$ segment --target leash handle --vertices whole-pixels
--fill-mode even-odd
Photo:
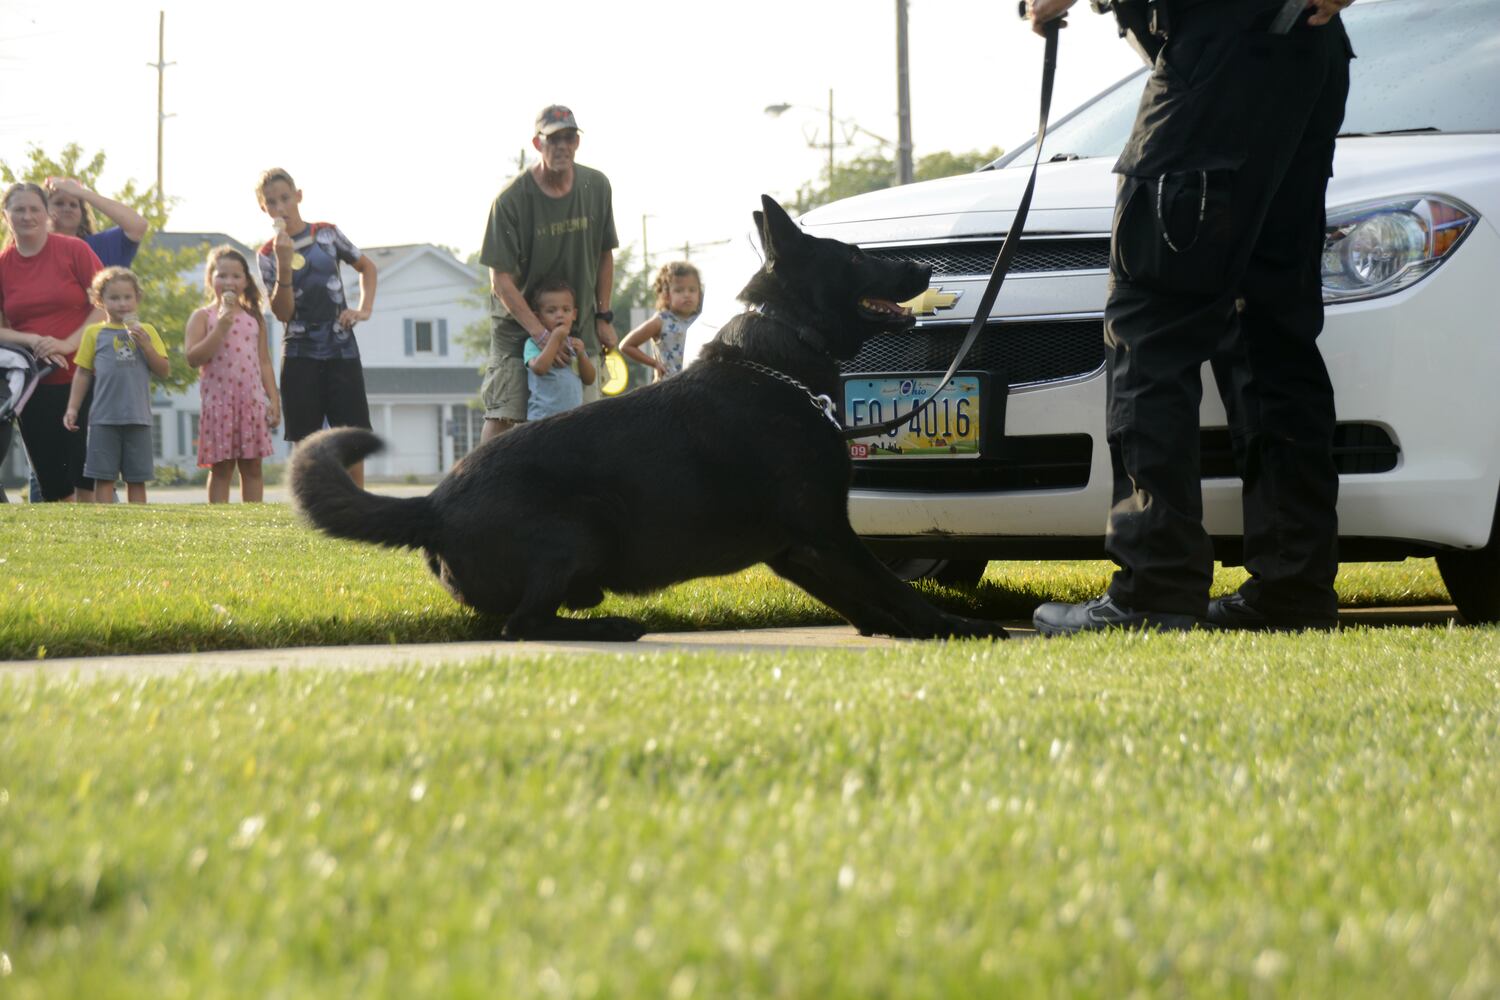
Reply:
[[[983,330],[1017,249],[1018,239],[1026,221],[1033,195],[1042,151],[1046,135],[1053,90],[1061,18],[1043,24],[1045,44],[1039,122],[1035,144],[1036,152],[1028,181],[982,294],[970,327],[953,360],[939,385],[924,402],[907,414],[875,424],[843,429],[841,436],[845,441],[876,436],[915,419],[925,408],[933,403],[950,382]],[[1002,378],[1001,392],[1008,396],[1008,379]],[[1022,0],[1021,11],[1025,17],[1025,4]]]

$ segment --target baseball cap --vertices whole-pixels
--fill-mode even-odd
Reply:
[[[580,129],[570,108],[562,105],[554,104],[546,107],[538,113],[535,124],[537,135],[546,136],[564,129]]]

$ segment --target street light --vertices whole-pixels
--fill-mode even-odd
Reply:
[[[895,147],[895,143],[866,129],[851,119],[836,118],[833,109],[834,90],[830,89],[828,95],[828,106],[824,108],[788,103],[778,103],[769,105],[764,108],[764,113],[772,117],[778,117],[794,107],[828,114],[828,174],[830,189],[834,179],[834,163],[835,149],[839,144],[835,138],[835,123],[843,127],[845,136],[844,146],[853,145],[849,140],[856,134],[862,134],[886,147]],[[816,142],[815,134],[807,139],[809,147],[816,148],[824,144]]]

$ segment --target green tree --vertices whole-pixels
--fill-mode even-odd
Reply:
[[[150,223],[150,230],[130,268],[139,276],[143,289],[142,317],[159,331],[167,347],[170,369],[164,383],[169,392],[180,391],[197,381],[197,372],[187,364],[182,347],[186,321],[202,301],[202,289],[185,281],[182,273],[202,264],[202,252],[190,249],[175,252],[155,245],[152,236],[166,227],[169,212],[159,208],[153,190],[139,190],[132,179],[110,197],[134,208]],[[31,146],[25,163],[16,167],[0,159],[0,177],[7,185],[19,181],[43,182],[49,177],[72,177],[96,191],[107,158],[102,150],[88,157],[77,143],[65,146],[55,160],[39,147]],[[8,238],[4,222],[0,216],[0,236]],[[95,219],[96,231],[103,220]]]
[[[847,162],[835,165],[831,183],[825,167],[818,181],[803,184],[787,206],[794,214],[801,214],[815,207],[852,196],[895,186],[897,174],[895,162],[886,151],[865,152]],[[972,172],[1003,154],[997,146],[985,151],[976,150],[962,153],[942,151],[922,156],[913,165],[914,180],[922,181]]]

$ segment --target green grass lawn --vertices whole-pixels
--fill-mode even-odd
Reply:
[[[167,505],[132,508],[59,505],[0,505],[0,659],[331,644],[448,641],[494,637],[499,626],[460,607],[437,585],[418,554],[330,540],[304,527],[285,505],[245,506]],[[696,581],[647,597],[611,597],[596,613],[631,615],[657,632],[839,622],[832,612],[762,568],[728,578]],[[1113,567],[1107,563],[996,562],[980,587],[966,593],[929,586],[933,598],[963,613],[998,619],[1026,619],[1042,600],[1083,600],[1102,591]],[[1345,606],[1447,603],[1448,597],[1431,559],[1390,564],[1348,564],[1339,576],[1340,597]],[[1232,591],[1245,577],[1238,569],[1218,572],[1215,593]]]
[[[922,644],[858,653],[551,657],[447,667],[79,681],[38,673],[0,684],[0,953],[0,995],[17,998],[412,997],[1496,996],[1500,987],[1500,683],[1495,629],[1351,629],[1332,636],[1113,636],[1046,642]]]
[[[852,651],[537,656],[387,669],[80,679],[40,665],[0,676],[0,998],[424,997],[1367,996],[1496,997],[1500,986],[1500,628],[1358,628],[1304,636],[1118,634],[1057,641],[925,643]],[[0,637],[11,656],[72,652],[476,637],[489,627],[454,607],[414,556],[328,542],[299,527],[285,508],[53,509],[0,510]],[[762,572],[608,605],[667,629],[830,620],[816,605]],[[996,564],[975,593],[931,592],[970,611],[1021,617],[1041,598],[1090,596],[1108,577],[1106,564]],[[1348,568],[1339,581],[1345,603],[1437,603],[1445,597],[1429,562]]]

